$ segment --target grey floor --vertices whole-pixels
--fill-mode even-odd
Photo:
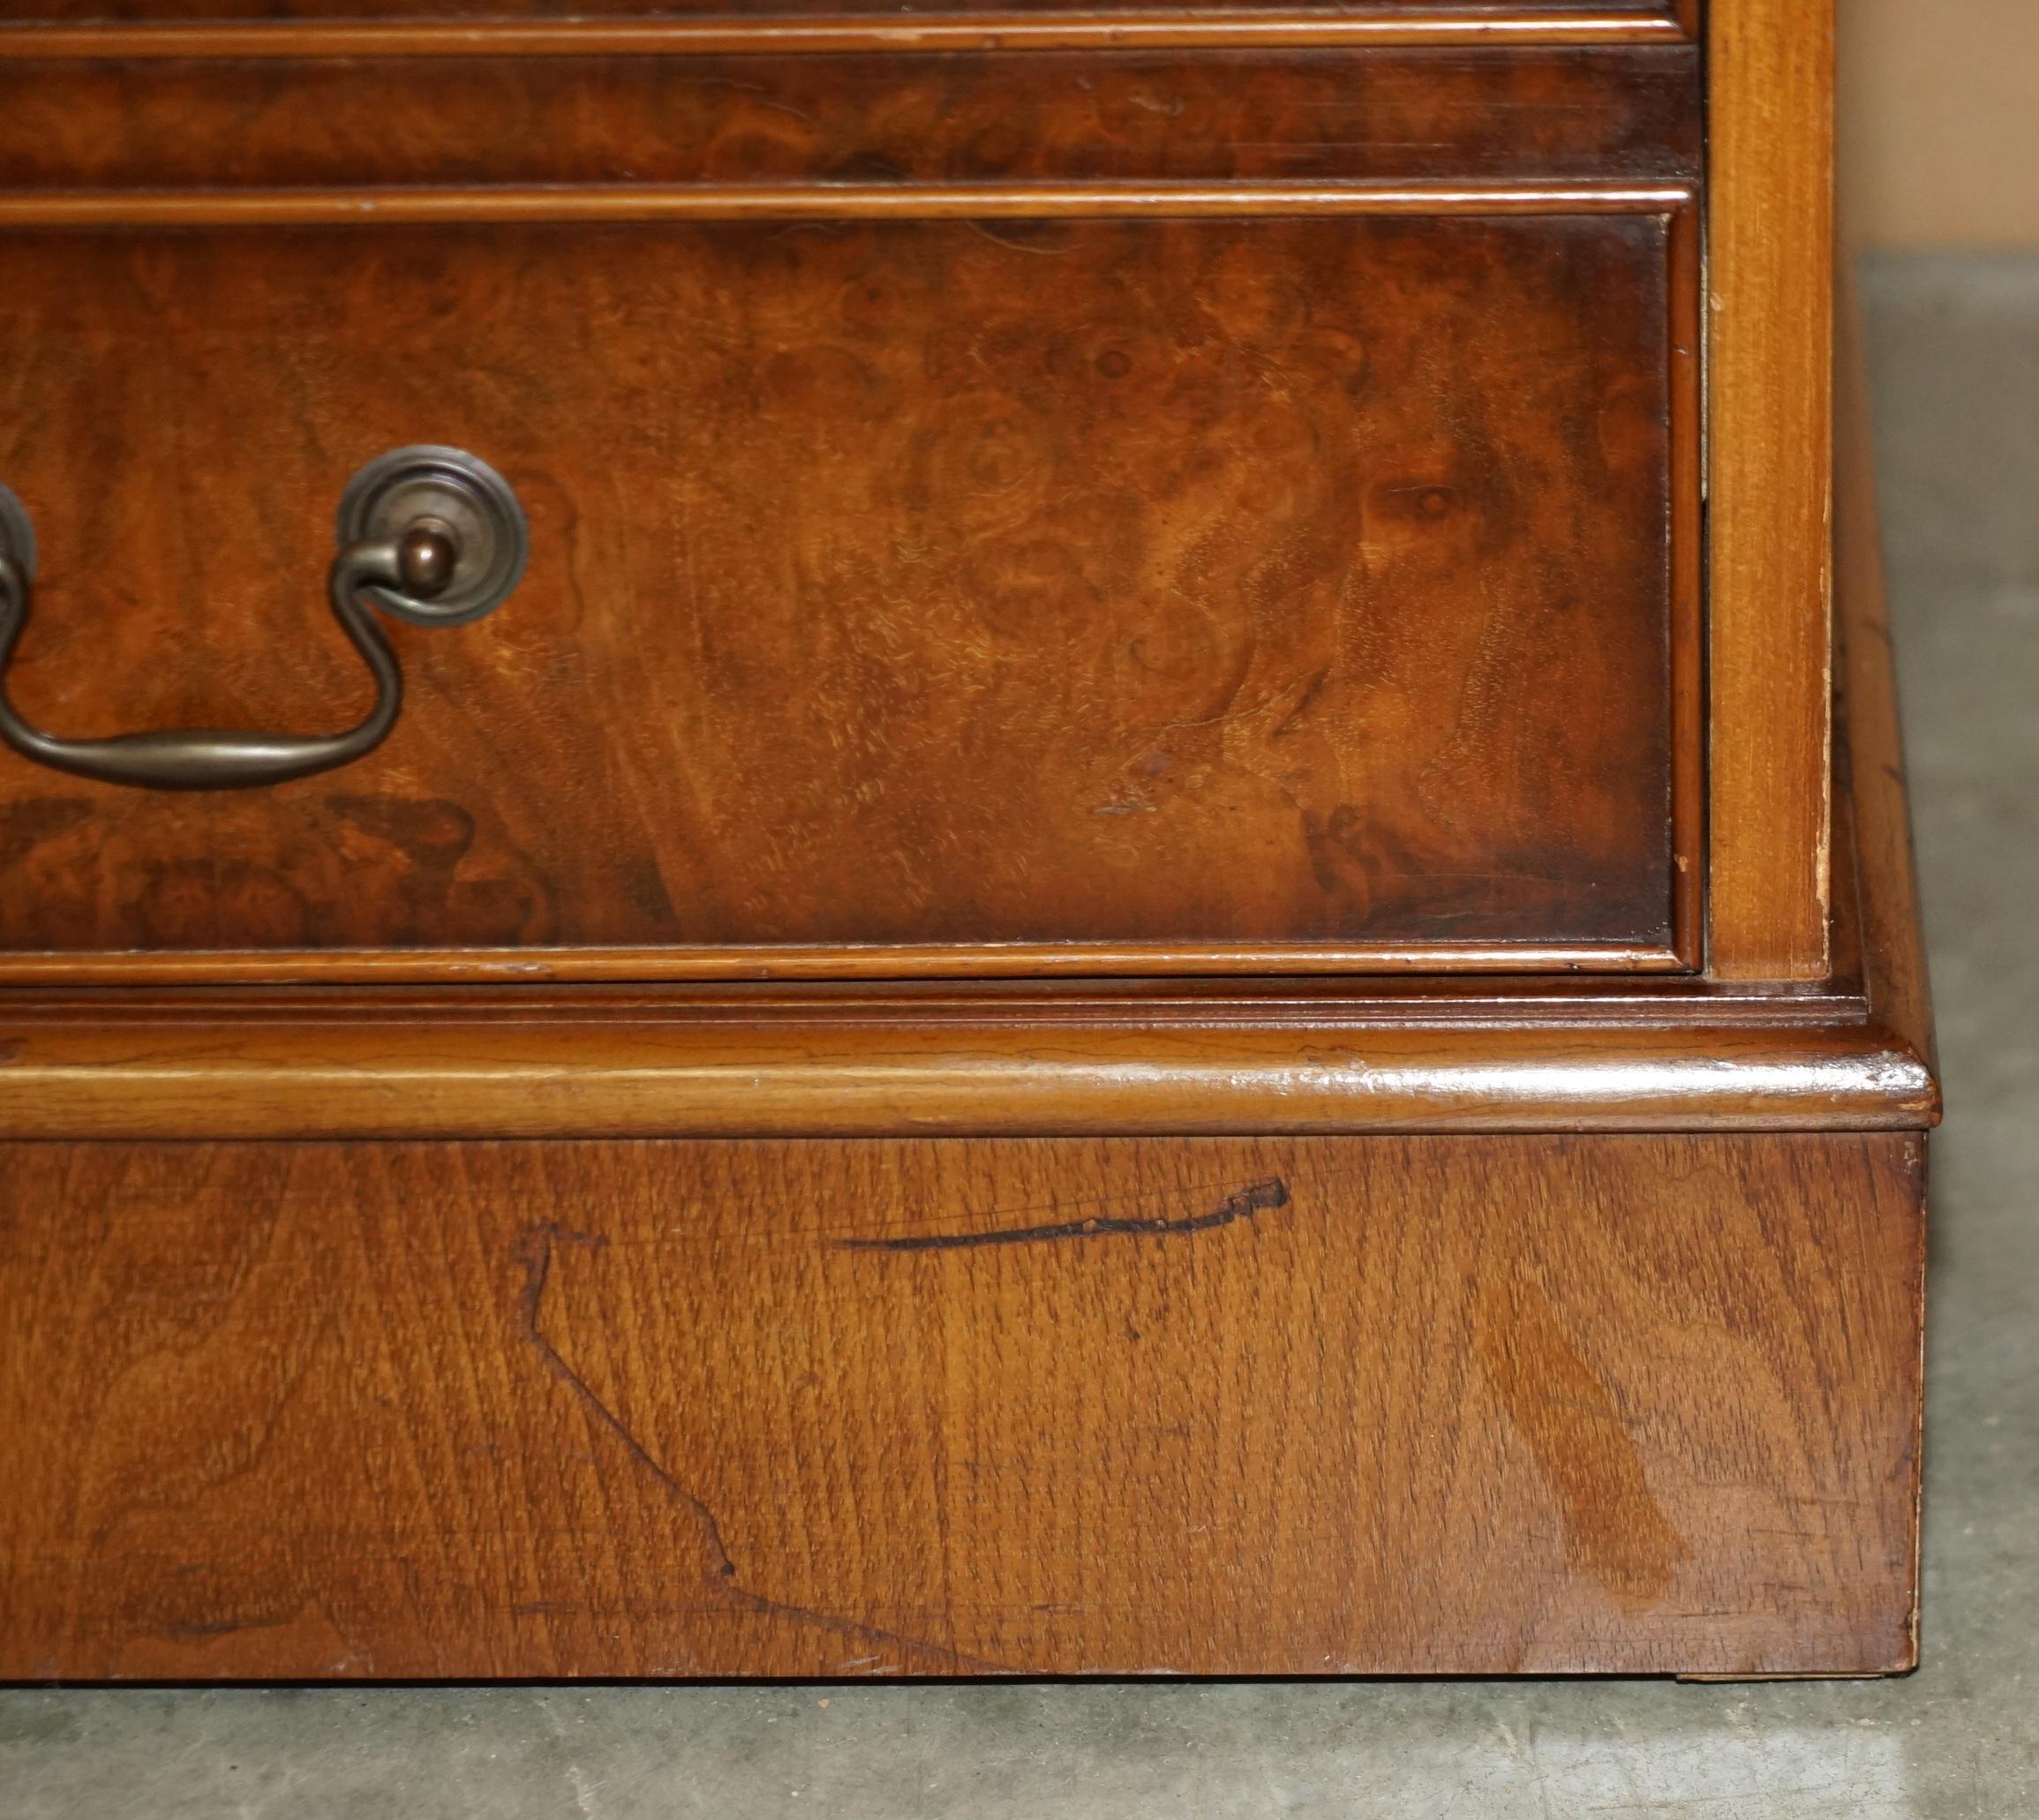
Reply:
[[[2039,259],[1885,262],[1867,274],[1885,508],[1946,1079],[1954,1110],[1936,1150],[1924,1667],[1901,1682],[1697,1687],[1660,1683],[1215,1685],[245,1691],[0,1692],[0,1820],[222,1816],[425,1820],[831,1815],[854,1820],[1291,1816],[1679,1816],[1718,1820],[2039,1816],[2039,967],[2031,937],[2039,860]]]

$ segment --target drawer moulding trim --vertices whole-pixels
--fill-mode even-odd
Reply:
[[[240,227],[767,220],[1215,217],[1298,214],[1407,215],[1680,214],[1695,205],[1692,185],[1606,180],[1471,182],[1455,179],[1418,181],[1353,180],[1330,182],[1090,181],[959,184],[657,184],[150,190],[67,189],[0,191],[0,229],[48,227]]]
[[[1937,1120],[1938,1094],[1927,1061],[1874,1022],[1833,1025],[1407,1022],[1360,1027],[1120,1025],[998,1017],[974,1023],[719,1017],[535,1019],[505,1005],[494,1016],[85,1017],[9,1019],[10,1064],[0,1069],[0,1122],[11,1138],[110,1139],[202,1134],[208,1138],[862,1137],[926,1135],[1205,1135],[1454,1132],[1917,1129]]]
[[[1643,11],[1632,6],[1375,6],[1268,10],[1074,10],[1060,12],[929,12],[915,16],[842,14],[770,19],[727,17],[611,19],[16,24],[0,26],[0,61],[233,59],[274,60],[337,57],[510,57],[1072,49],[1287,49],[1417,46],[1509,48],[1543,45],[1615,46],[1691,43],[1692,26],[1669,9]]]
[[[1483,974],[1489,975],[1668,974],[1688,970],[1672,948],[1613,944],[1184,944],[1075,942],[1043,944],[503,948],[290,951],[28,951],[0,954],[0,984],[376,984],[427,980],[516,985],[536,982],[765,981],[1328,976],[1378,974]]]

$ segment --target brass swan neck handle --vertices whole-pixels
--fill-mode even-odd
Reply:
[[[372,607],[416,624],[465,624],[500,605],[520,580],[528,552],[528,526],[515,495],[495,471],[463,450],[423,446],[390,452],[360,471],[343,494],[328,587],[330,608],[377,684],[374,704],[356,726],[339,733],[315,736],[210,728],[154,730],[94,739],[66,739],[44,731],[24,718],[5,693],[5,673],[27,620],[37,554],[26,510],[11,492],[0,486],[0,740],[22,756],[56,770],[104,782],[160,790],[247,788],[277,784],[337,768],[369,754],[389,735],[403,704],[402,667]]]

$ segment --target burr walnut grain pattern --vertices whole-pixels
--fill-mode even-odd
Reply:
[[[0,1365],[0,1675],[87,1678],[1083,1673],[1866,1672],[1911,1660],[1917,1448],[1920,1139],[1879,1137],[1110,1141],[0,1147],[0,1290],[11,1314]]]
[[[1670,294],[1666,219],[1610,214],[1486,219],[932,222],[19,236],[0,321],[6,357],[0,470],[38,514],[45,580],[11,681],[24,712],[79,735],[156,724],[320,726],[357,713],[361,683],[318,598],[334,500],[360,461],[421,438],[467,446],[509,474],[534,523],[530,575],[507,608],[457,634],[398,628],[410,700],[390,743],[342,774],[258,793],[170,798],[78,785],[0,754],[1,944],[59,950],[1048,942],[1667,944],[1671,929]]]
[[[0,69],[0,187],[590,183],[982,182],[992,179],[1493,177],[1697,179],[1701,117],[1696,49],[1637,48],[1589,57],[1568,51],[1313,53],[1241,57],[1100,55],[609,57],[40,63]]]

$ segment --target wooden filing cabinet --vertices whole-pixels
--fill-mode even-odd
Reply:
[[[0,1676],[101,1678],[1621,1672],[1734,1675],[1890,1672],[1915,1654],[1923,1139],[1938,1110],[1857,402],[1844,387],[1835,489],[1829,5],[1823,0],[1007,11],[521,9],[423,0],[17,0],[0,44]]]

